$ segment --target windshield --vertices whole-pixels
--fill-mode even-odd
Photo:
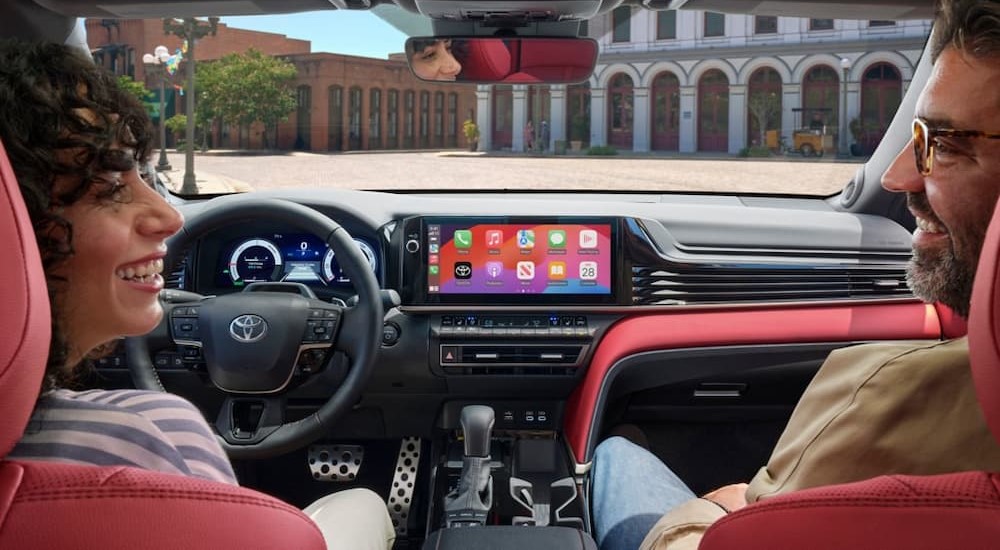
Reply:
[[[421,81],[409,70],[403,46],[408,35],[430,35],[430,23],[394,7],[379,6],[377,10],[197,19],[86,20],[87,39],[96,61],[121,75],[146,102],[164,143],[152,159],[169,191],[183,195],[246,192],[282,187],[424,190],[490,189],[760,193],[826,196],[839,192],[881,141],[909,83],[930,29],[930,21],[839,20],[739,15],[692,11],[658,11],[622,6],[581,24],[580,35],[596,40],[600,52],[593,74],[581,84],[484,85]],[[443,42],[429,42],[417,57],[446,63],[433,69],[453,73],[471,68]]]

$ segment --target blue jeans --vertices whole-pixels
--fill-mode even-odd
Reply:
[[[621,437],[611,437],[599,444],[595,452],[591,473],[592,477],[592,501],[594,528],[597,543],[601,550],[636,550],[652,527],[667,511],[697,496],[665,465],[650,452]]]

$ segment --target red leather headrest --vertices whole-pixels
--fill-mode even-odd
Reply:
[[[4,148],[0,143],[0,241],[4,259],[0,263],[0,420],[0,456],[6,456],[20,438],[37,399],[47,357],[51,334],[49,305],[45,280],[38,249],[29,217]]]
[[[477,81],[500,81],[512,71],[512,54],[508,47],[501,41],[490,38],[486,39],[469,39],[466,46],[467,50],[463,59],[460,59],[463,67],[458,78]]]
[[[998,287],[1000,283],[1000,203],[998,203],[986,235],[974,282],[968,327],[971,362],[974,380],[980,405],[983,410],[987,423],[995,438],[1000,439],[1000,293]]]

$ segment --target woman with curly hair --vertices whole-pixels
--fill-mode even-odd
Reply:
[[[158,325],[164,313],[157,297],[164,284],[162,273],[167,239],[182,227],[183,217],[151,187],[140,171],[150,158],[151,124],[141,102],[118,86],[116,78],[81,53],[65,46],[0,40],[0,139],[7,152],[32,221],[43,264],[51,304],[52,336],[45,380],[30,423],[22,439],[8,457],[26,460],[52,460],[98,465],[123,465],[236,484],[232,466],[198,408],[170,393],[132,390],[100,390],[74,391],[68,388],[86,358],[120,337],[144,334]],[[351,490],[325,497],[305,510],[325,534],[336,534],[336,540],[328,539],[328,548],[390,548],[395,535],[383,502],[371,491]]]

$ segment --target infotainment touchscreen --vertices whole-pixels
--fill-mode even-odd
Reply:
[[[608,296],[612,294],[613,252],[614,233],[612,223],[537,223],[512,221],[436,220],[424,224],[424,234],[427,295],[443,297],[454,295],[551,295]]]

